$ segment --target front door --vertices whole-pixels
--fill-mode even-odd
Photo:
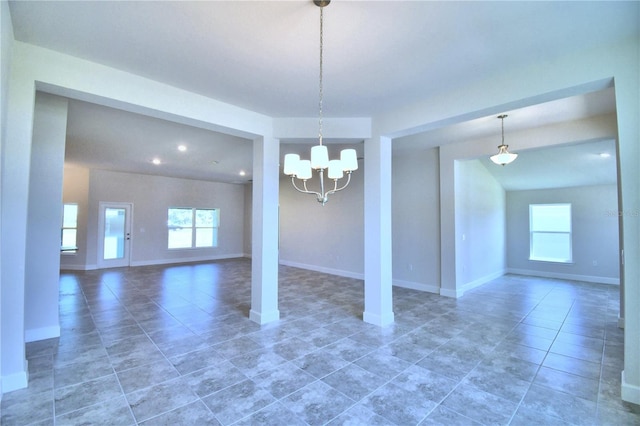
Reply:
[[[98,260],[98,268],[122,267],[130,265],[131,229],[131,220],[132,204],[122,203],[105,203],[101,202],[100,205],[99,235]]]

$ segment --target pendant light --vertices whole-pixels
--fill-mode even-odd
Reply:
[[[503,166],[512,162],[517,158],[518,154],[508,152],[508,145],[505,145],[504,140],[504,120],[508,115],[504,114],[499,116],[496,118],[501,119],[502,125],[502,143],[498,146],[499,152],[489,158],[495,163]]]
[[[298,154],[286,154],[284,160],[284,174],[290,176],[294,188],[301,193],[316,195],[316,200],[324,206],[328,200],[329,195],[342,190],[347,187],[350,182],[352,172],[358,168],[356,152],[354,148],[341,150],[340,159],[329,160],[327,147],[323,143],[322,127],[323,119],[323,8],[329,4],[331,0],[314,0],[313,3],[320,8],[320,51],[319,74],[319,126],[318,145],[312,147],[311,151],[310,160],[302,160]],[[319,191],[308,190],[307,181],[312,178],[313,170],[317,171],[319,179]],[[332,188],[325,191],[325,171],[328,179],[333,180]],[[346,183],[339,187],[339,180],[343,179],[345,172],[347,176]],[[296,179],[302,181],[302,188],[296,184]]]

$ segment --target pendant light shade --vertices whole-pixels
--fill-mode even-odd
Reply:
[[[330,162],[329,160],[328,171],[328,177],[331,179],[342,179],[343,177],[343,167],[341,163],[341,160],[331,160]]]
[[[498,153],[490,157],[491,161],[492,161],[496,164],[500,165],[504,165],[508,164],[512,162],[517,158],[518,154],[508,152],[508,145],[500,145]]]
[[[299,155],[295,154],[285,154],[284,165],[284,175],[297,175],[300,159]]]
[[[340,160],[342,164],[342,168],[345,172],[349,172],[354,171],[358,169],[357,157],[355,149],[346,149],[341,151]]]
[[[297,178],[302,180],[306,180],[311,178],[312,176],[312,169],[310,160],[300,160],[298,164],[297,173]]]
[[[327,147],[322,145],[318,145],[311,148],[311,167],[316,170],[321,169],[326,169],[329,164],[329,160]]]

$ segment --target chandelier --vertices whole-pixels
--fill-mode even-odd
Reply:
[[[502,143],[498,146],[499,152],[489,158],[495,163],[503,166],[512,162],[517,158],[518,154],[508,152],[508,145],[505,145],[504,140],[504,120],[508,115],[504,114],[499,116],[496,118],[501,119],[502,125]]]
[[[315,195],[318,202],[324,206],[327,202],[329,196],[346,188],[350,182],[352,172],[358,168],[356,153],[355,149],[345,149],[340,152],[340,159],[329,160],[327,147],[323,145],[322,125],[323,119],[323,8],[329,4],[331,0],[314,0],[313,3],[320,8],[320,50],[319,73],[319,126],[318,145],[312,147],[311,151],[310,160],[302,160],[298,154],[286,154],[284,160],[284,174],[291,177],[293,188],[302,193]],[[317,171],[319,179],[319,191],[308,190],[307,181],[312,178],[313,170]],[[333,180],[325,191],[325,170],[328,180]],[[344,176],[345,172],[347,176],[346,182],[339,188],[339,182]],[[297,186],[296,179],[302,181],[302,187]]]

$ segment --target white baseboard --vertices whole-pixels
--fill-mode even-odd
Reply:
[[[367,323],[383,327],[394,323],[394,315],[393,310],[385,314],[381,315],[365,311],[363,314],[363,321]]]
[[[486,283],[502,276],[505,274],[505,269],[500,271],[496,272],[482,277],[465,284],[461,286],[462,295],[467,291],[480,286]]]
[[[422,283],[409,281],[399,280],[393,280],[393,285],[398,287],[410,289],[432,293],[439,294],[440,292],[440,285],[428,284]]]
[[[55,326],[44,327],[35,329],[25,329],[25,343],[32,342],[48,339],[60,337],[60,326],[59,325]]]
[[[215,260],[224,260],[226,259],[241,258],[245,255],[241,253],[239,254],[229,254],[214,256],[200,256],[184,258],[162,259],[139,261],[131,261],[131,267],[144,266],[160,265],[173,264],[188,263],[199,262],[203,262]]]
[[[464,295],[465,292],[482,285],[486,283],[502,276],[505,274],[505,269],[500,271],[486,275],[482,277],[462,285],[458,288],[454,289],[440,288],[439,290],[439,294],[446,297],[458,298]]]
[[[203,262],[217,260],[221,260],[239,258],[249,258],[252,256],[243,253],[239,254],[230,254],[214,256],[201,256],[185,258],[169,259],[161,259],[138,261],[131,261],[130,266],[134,267],[143,266],[163,265],[172,264]],[[61,270],[72,270],[86,271],[98,269],[97,265],[89,264],[87,265],[62,265]]]
[[[266,324],[280,319],[280,315],[279,310],[275,310],[270,312],[258,312],[251,309],[250,312],[249,319],[259,324]]]
[[[95,270],[97,269],[97,265],[93,264],[83,265],[85,264],[71,265],[66,264],[60,266],[61,271],[62,270],[79,271],[84,271]]]
[[[594,283],[616,285],[620,285],[620,279],[618,278],[604,277],[562,273],[520,269],[514,268],[508,268],[506,272],[511,274],[535,276],[546,278],[554,278],[567,280],[580,281]]]
[[[60,270],[80,271],[88,270],[86,268],[86,265],[81,264],[75,265],[65,264],[61,264],[60,266]]]
[[[627,382],[624,369],[621,374],[622,381],[621,390],[621,394],[622,400],[628,402],[636,404],[640,404],[640,386],[636,385],[632,385]]]
[[[364,278],[364,274],[341,270],[332,268],[328,268],[315,265],[304,264],[285,260],[281,260],[278,262],[282,265],[308,270],[339,276],[363,280]]]
[[[439,293],[442,296],[454,298],[458,298],[462,296],[464,292],[460,289],[454,290],[455,289],[440,288]]]
[[[163,259],[147,260],[131,261],[131,266],[142,266],[165,265],[169,265],[183,263],[206,262],[212,260],[219,260],[243,258],[251,258],[251,256],[244,253],[235,253],[233,254],[226,254],[218,256],[207,256],[185,257],[177,259]],[[96,265],[63,265],[59,268],[64,271],[95,271],[99,267]]]
[[[19,372],[3,376],[0,378],[1,382],[1,388],[3,393],[6,393],[25,388],[28,386],[28,365],[26,360],[24,366],[24,370]]]

